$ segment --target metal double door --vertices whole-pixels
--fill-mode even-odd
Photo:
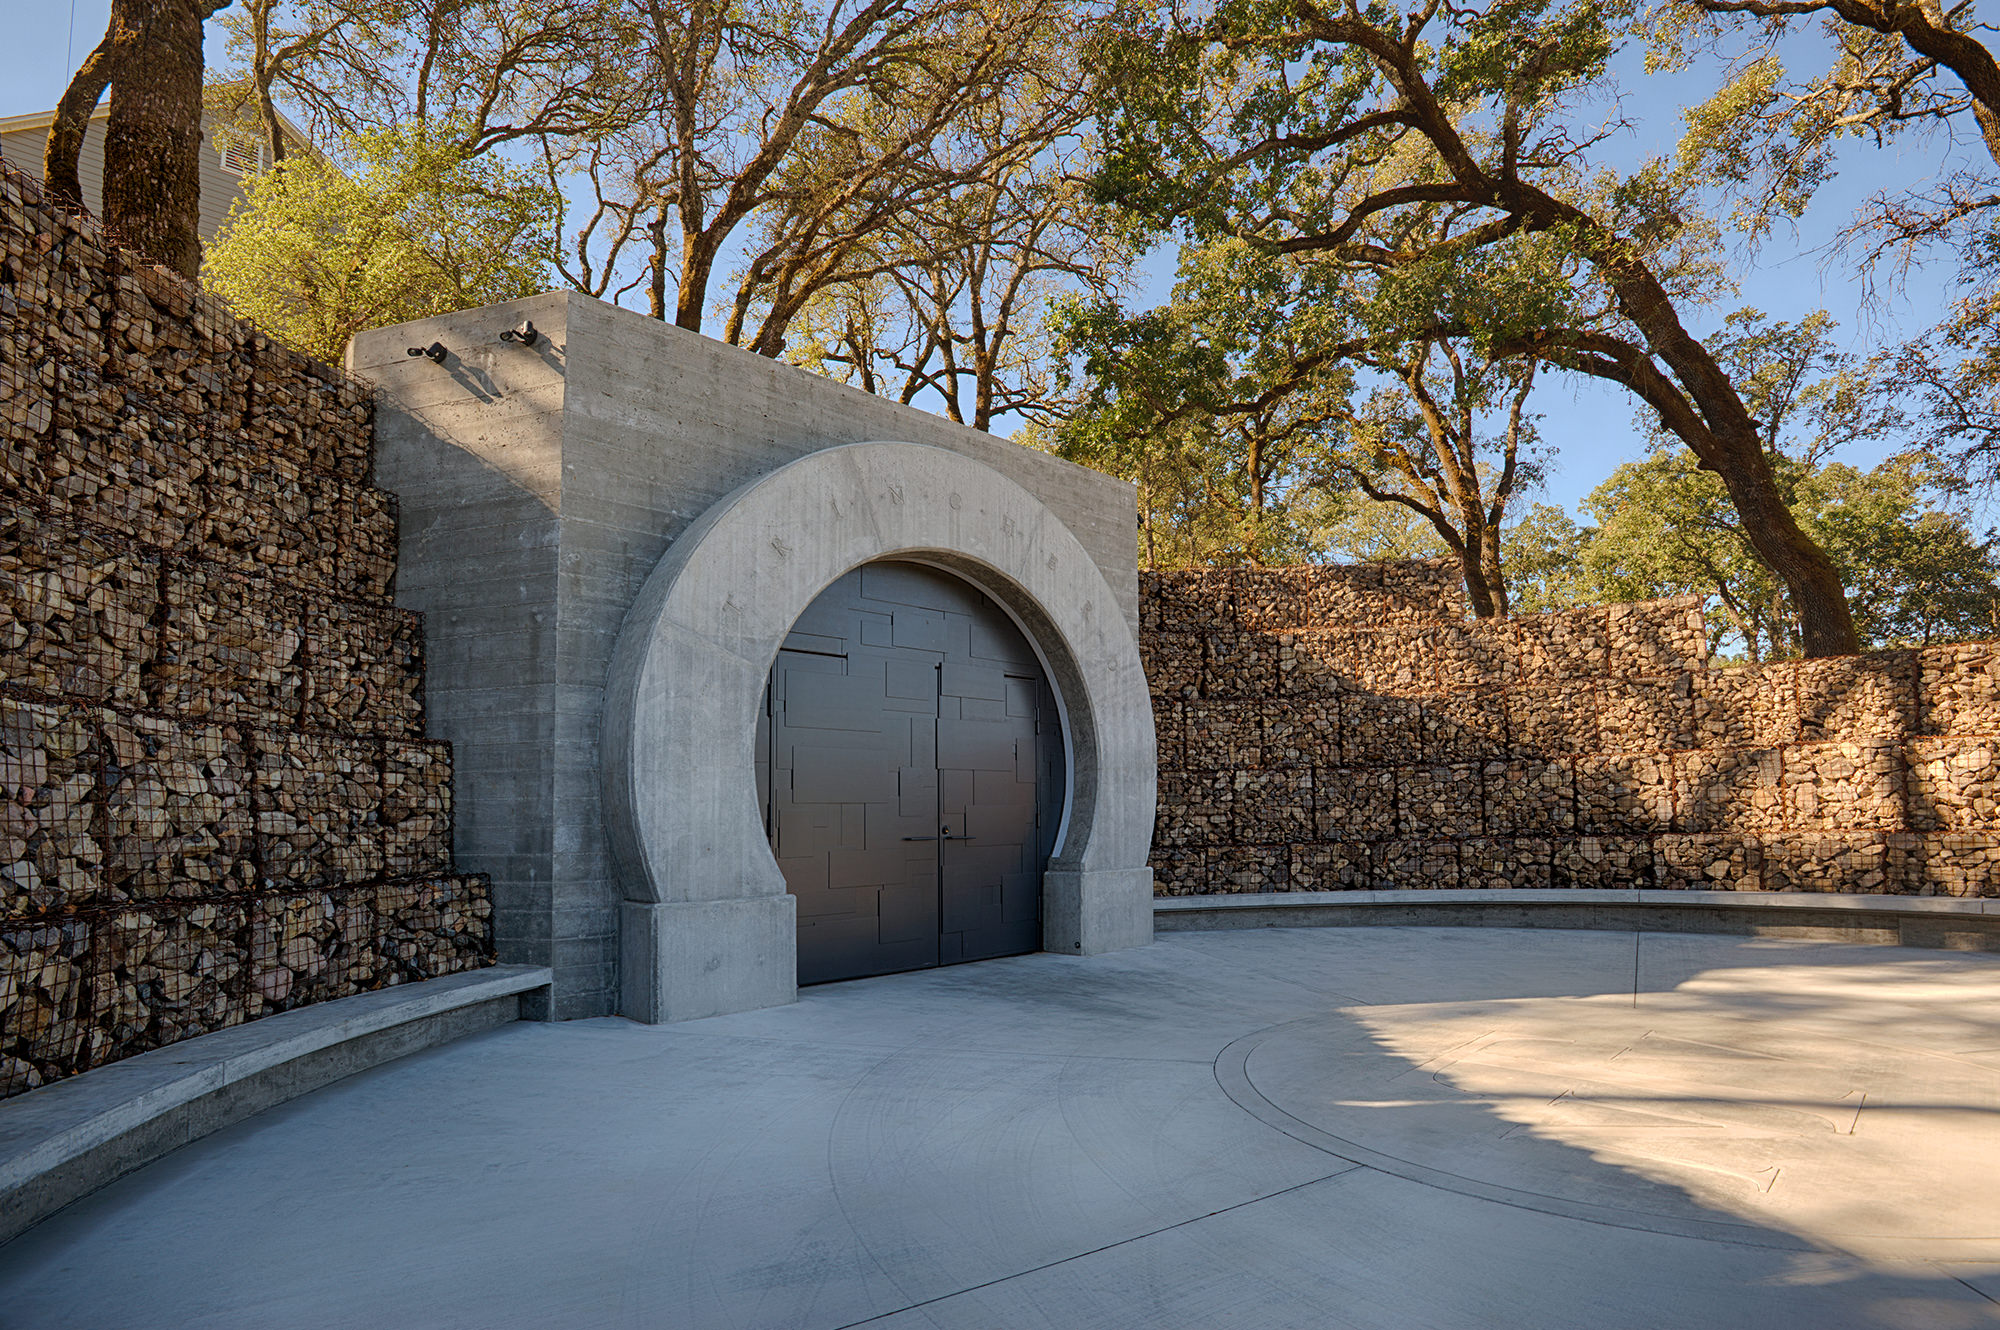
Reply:
[[[811,984],[1039,950],[1041,886],[1061,807],[1062,755],[1053,697],[1034,654],[1009,617],[977,589],[935,568],[885,562],[856,569],[824,592],[798,621],[774,664],[758,743],[760,785],[775,856],[798,907],[799,983]]]

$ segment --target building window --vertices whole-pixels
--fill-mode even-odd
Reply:
[[[242,137],[228,137],[220,143],[220,164],[223,171],[239,177],[252,175],[265,166],[266,146],[263,142]]]

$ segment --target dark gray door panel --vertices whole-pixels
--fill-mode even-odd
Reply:
[[[888,742],[870,743],[863,741],[846,750],[797,744],[792,751],[792,799],[799,804],[847,804],[889,800],[898,796],[896,760],[902,756],[901,747]],[[866,737],[893,740],[893,735],[870,735]]]
[[[938,722],[939,766],[944,770],[1014,772],[1016,765],[1015,741],[1018,736],[1002,717],[1000,722],[941,717]]]
[[[1062,804],[1063,758],[1052,698],[1027,643],[1009,618],[976,589],[934,569],[892,563],[867,566],[837,581],[802,616],[776,661],[758,741],[760,793],[779,866],[798,903],[799,981],[804,984],[1032,951],[1040,947],[1039,892]]]

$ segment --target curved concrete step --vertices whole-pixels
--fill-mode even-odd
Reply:
[[[1712,933],[1801,938],[1959,950],[2000,951],[2000,899],[1813,893],[1578,888],[1572,889],[1324,891],[1320,892],[1211,894],[1157,898],[1153,906],[1157,931],[1260,927],[1473,925]]]
[[[143,1053],[0,1102],[0,1242],[10,1239],[68,1203],[194,1140],[267,1108],[381,1063],[519,1018],[521,994],[548,987],[551,972],[545,967],[497,966],[302,1007]]]

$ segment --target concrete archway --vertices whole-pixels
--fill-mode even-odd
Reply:
[[[1091,955],[1151,941],[1151,879],[1146,864],[1155,806],[1156,752],[1149,697],[1136,642],[1109,586],[1076,536],[1034,495],[996,471],[959,453],[908,443],[870,442],[815,451],[748,483],[716,503],[670,546],[625,617],[607,680],[603,765],[607,827],[627,890],[621,917],[621,1011],[650,1022],[681,1020],[791,1001],[797,996],[793,904],[771,854],[757,806],[754,743],[756,718],[770,666],[789,628],[819,593],[851,568],[891,557],[930,562],[972,580],[1012,612],[1044,658],[1063,711],[1071,804],[1043,889],[1044,950]]]

